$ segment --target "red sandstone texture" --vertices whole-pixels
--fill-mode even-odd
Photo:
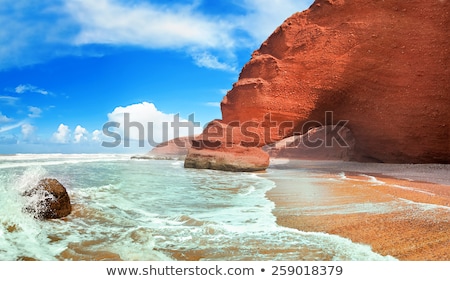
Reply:
[[[176,138],[162,143],[158,145],[153,149],[150,151],[149,155],[168,155],[179,156],[186,155],[188,150],[188,149],[191,145],[190,139],[194,137],[179,137],[181,138]]]
[[[230,171],[238,172],[243,171],[248,172],[264,170],[269,166],[269,155],[261,149],[260,149],[252,136],[250,129],[247,131],[246,125],[242,126],[229,125],[222,123],[218,120],[211,121],[202,134],[192,141],[192,145],[189,149],[185,160],[184,167],[187,168],[208,169]],[[242,131],[249,133],[247,137]]]
[[[348,128],[339,126],[333,126],[329,125],[310,129],[307,133],[286,138],[273,144],[269,145],[263,147],[263,150],[268,152],[269,156],[273,158],[306,159],[319,160],[349,160],[353,157],[355,141],[351,132]]]
[[[252,58],[243,68],[239,78],[222,102],[222,123],[237,126],[250,122],[258,124],[257,129],[252,131],[259,136],[255,140],[260,147],[298,133],[305,133],[312,127],[337,124],[343,120],[348,120],[346,126],[352,131],[355,141],[354,153],[351,160],[396,163],[450,163],[450,143],[449,139],[450,117],[450,3],[445,0],[425,1],[413,0],[409,1],[391,0],[380,1],[344,0],[317,0],[308,10],[291,16],[252,54]],[[267,128],[271,134],[267,139]],[[229,148],[231,154],[234,148]]]
[[[194,137],[192,136],[187,136],[185,137],[181,137],[177,138],[167,141],[161,143],[155,147],[148,153],[144,155],[138,156],[133,156],[132,159],[180,159],[184,158],[187,154],[188,150],[191,146],[191,142]]]

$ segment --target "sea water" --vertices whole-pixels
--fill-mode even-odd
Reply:
[[[306,232],[279,226],[272,212],[275,206],[266,196],[266,192],[275,187],[274,182],[252,173],[235,173],[207,170],[185,169],[182,161],[168,160],[132,160],[129,155],[73,155],[54,154],[50,155],[22,155],[0,156],[0,260],[124,260],[131,261],[192,259],[207,260],[386,260],[394,259],[373,252],[369,246],[355,243],[345,238],[324,233]],[[23,192],[32,187],[42,178],[55,178],[66,187],[73,205],[73,213],[64,219],[48,220],[37,220],[23,211],[28,199],[22,196]]]

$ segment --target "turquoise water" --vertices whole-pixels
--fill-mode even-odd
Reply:
[[[275,187],[274,182],[252,173],[234,173],[206,170],[184,169],[182,161],[154,160],[130,160],[129,155],[28,155],[0,156],[0,260],[88,260],[119,259],[131,261],[138,260],[164,260],[187,259],[194,256],[202,260],[379,260],[393,259],[375,254],[369,246],[354,243],[348,239],[322,233],[309,233],[278,226],[272,211],[275,206],[266,196],[266,192]],[[22,211],[27,202],[21,193],[36,184],[38,180],[46,177],[56,178],[67,188],[73,205],[73,214],[62,220],[38,221]]]

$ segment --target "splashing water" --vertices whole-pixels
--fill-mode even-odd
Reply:
[[[265,193],[275,186],[272,181],[247,173],[230,173],[217,171],[184,169],[178,161],[134,161],[125,156],[107,155],[21,155],[0,158],[0,259],[5,260],[33,259],[38,260],[164,260],[188,258],[206,260],[379,260],[393,259],[374,253],[368,245],[357,244],[342,237],[320,233],[309,233],[278,226],[272,212],[275,204],[266,198]],[[22,209],[37,198],[26,198],[21,195],[44,177],[57,178],[67,189],[73,205],[73,213],[63,220],[38,221]]]

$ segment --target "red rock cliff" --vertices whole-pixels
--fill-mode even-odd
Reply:
[[[310,126],[331,125],[343,120],[348,120],[347,126],[353,133],[355,140],[354,160],[400,163],[450,163],[450,68],[450,4],[448,0],[412,1],[392,0],[351,0],[318,0],[306,11],[292,15],[253,54],[251,59],[243,68],[239,78],[222,102],[223,123],[239,126],[249,121],[256,122],[257,145],[259,146],[282,139],[296,132],[306,132]],[[242,132],[238,132],[234,139],[242,140]]]

